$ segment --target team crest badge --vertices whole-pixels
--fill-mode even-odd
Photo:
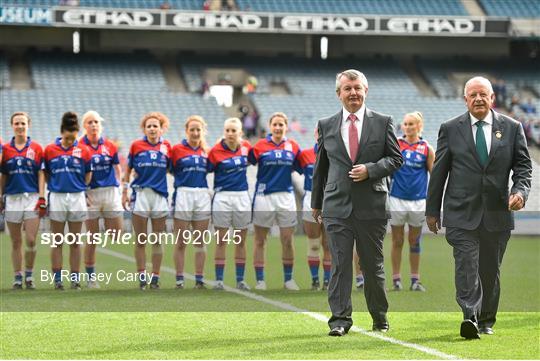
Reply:
[[[72,153],[73,157],[81,158],[82,156],[82,149],[80,148],[74,148]]]
[[[26,158],[28,158],[28,159],[33,161],[35,158],[35,153],[33,149],[29,148],[28,149],[26,153]]]
[[[292,145],[291,143],[287,141],[285,144],[284,149],[287,151],[292,152]]]
[[[248,148],[244,146],[242,146],[241,149],[241,155],[243,156],[247,156],[248,154]]]
[[[110,154],[108,148],[106,146],[102,146],[101,153],[101,154],[105,156],[109,156]]]
[[[168,156],[168,148],[164,145],[166,144],[161,144],[160,148],[160,152],[162,153],[166,156]]]

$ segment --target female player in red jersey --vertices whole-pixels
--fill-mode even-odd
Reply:
[[[321,287],[319,279],[320,255],[320,251],[321,245],[323,252],[323,282],[322,289],[327,291],[331,273],[331,255],[324,232],[324,227],[315,220],[312,215],[311,202],[311,197],[313,170],[316,158],[317,148],[317,143],[313,148],[305,149],[300,153],[299,160],[299,172],[304,175],[304,185],[303,210],[302,215],[304,227],[304,231],[308,239],[308,249],[307,258],[312,280],[312,290],[317,290]],[[318,133],[316,128],[315,133],[315,138],[318,139]]]
[[[195,248],[195,288],[200,289],[206,288],[204,281],[204,266],[206,258],[206,246],[205,241],[209,239],[210,234],[208,230],[209,221],[211,216],[211,199],[206,178],[209,168],[205,137],[207,130],[207,124],[201,116],[192,115],[185,121],[185,132],[186,138],[172,148],[172,168],[174,175],[174,235],[180,235],[174,253],[174,258],[176,269],[176,287],[180,289],[184,288],[184,265],[186,244],[192,243]]]
[[[296,165],[300,150],[298,144],[293,140],[286,137],[288,126],[288,118],[284,113],[278,112],[271,115],[269,120],[270,134],[256,143],[249,153],[249,161],[253,164],[258,164],[256,189],[253,204],[253,222],[255,231],[254,262],[257,283],[254,289],[261,290],[266,290],[267,286],[264,277],[265,244],[267,235],[274,222],[279,226],[282,246],[282,258],[284,274],[284,288],[288,290],[300,290],[292,276],[294,260],[293,234],[297,223],[296,214],[296,203],[293,191],[291,174]]]
[[[99,234],[99,219],[103,217],[106,230],[115,230],[118,235],[122,229],[123,211],[119,186],[122,178],[117,146],[102,135],[103,127],[103,118],[95,111],[90,110],[81,117],[85,134],[80,141],[81,145],[86,145],[90,154],[93,168],[93,174],[89,189],[86,193],[88,208],[88,217],[86,221],[86,230],[92,234]],[[89,241],[84,250],[84,260],[88,277],[87,288],[99,288],[96,278],[95,269],[95,262],[96,244]]]
[[[398,139],[404,162],[401,168],[393,174],[388,201],[388,207],[391,214],[390,224],[392,229],[392,255],[393,290],[398,291],[402,290],[401,276],[400,271],[402,250],[404,242],[404,225],[408,223],[408,230],[409,256],[411,276],[410,291],[426,291],[420,280],[419,269],[422,228],[425,218],[425,205],[427,193],[428,176],[433,166],[435,155],[433,148],[421,137],[423,126],[423,117],[420,112],[416,111],[405,115],[401,127],[405,136]]]
[[[43,148],[28,136],[31,120],[30,116],[24,112],[16,112],[11,115],[10,120],[14,135],[11,141],[1,146],[3,155],[1,165],[2,177],[0,181],[0,208],[5,208],[5,218],[12,242],[12,250],[11,255],[14,272],[13,289],[23,289],[23,283],[27,289],[34,289],[33,269],[36,252],[36,246],[35,242],[40,222],[38,217],[44,217],[46,210],[45,193],[45,178],[43,170]],[[24,227],[26,246],[24,254],[25,263],[24,280],[22,266],[23,255],[22,248],[22,231]],[[5,195],[5,205],[2,196]]]
[[[152,272],[150,283],[150,289],[159,289],[159,276],[163,253],[163,248],[160,242],[155,242],[161,233],[166,232],[166,219],[169,211],[167,200],[168,196],[166,175],[170,166],[171,146],[162,136],[169,126],[169,119],[163,114],[159,112],[153,112],[145,114],[139,123],[144,134],[143,138],[133,142],[130,147],[127,171],[124,177],[122,200],[124,207],[128,210],[130,203],[128,195],[128,189],[132,173],[134,173],[134,178],[131,183],[132,193],[132,223],[136,238],[135,245],[135,255],[139,280],[139,286],[141,290],[146,290],[148,283],[146,272],[146,261],[145,244],[152,242]],[[151,219],[153,238],[149,239],[148,228],[148,219]]]
[[[219,290],[224,289],[224,272],[226,256],[226,247],[228,243],[233,243],[235,248],[236,287],[242,290],[250,290],[249,286],[244,280],[244,275],[246,259],[246,242],[247,228],[251,220],[251,201],[248,191],[247,172],[248,162],[247,157],[251,148],[250,143],[242,139],[242,122],[237,118],[228,118],[224,124],[224,133],[222,139],[209,151],[209,159],[210,167],[214,174],[214,195],[212,201],[212,220],[217,236],[217,243],[215,253],[216,286],[214,288]]]
[[[81,146],[77,140],[77,136],[80,128],[77,113],[67,112],[62,116],[61,135],[54,143],[48,145],[44,152],[45,170],[47,175],[49,194],[49,215],[52,235],[64,235],[66,242],[71,237],[76,237],[80,234],[83,222],[87,216],[87,208],[85,191],[92,177],[90,155],[85,145]],[[72,289],[81,289],[79,276],[80,266],[80,245],[76,242],[70,245],[70,262],[71,272],[69,276]],[[52,248],[51,257],[54,276],[55,289],[63,290],[62,255],[62,243]],[[67,222],[69,230],[68,234],[63,233]]]

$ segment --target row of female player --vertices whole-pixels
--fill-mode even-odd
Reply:
[[[186,138],[173,148],[162,136],[170,123],[166,116],[158,112],[145,115],[140,124],[145,137],[134,142],[130,148],[128,172],[124,175],[121,198],[118,190],[122,178],[116,146],[102,136],[103,120],[96,111],[89,111],[82,118],[85,135],[77,141],[79,126],[76,114],[69,112],[62,117],[61,136],[44,150],[27,136],[31,121],[28,114],[19,111],[10,117],[15,137],[3,147],[1,192],[6,195],[6,220],[13,242],[12,257],[15,274],[14,289],[22,288],[22,223],[26,234],[25,271],[25,286],[30,289],[34,288],[32,271],[35,255],[35,241],[40,217],[48,210],[45,198],[45,178],[50,192],[48,208],[52,233],[62,233],[66,222],[71,233],[80,233],[84,219],[90,233],[99,233],[99,218],[103,218],[107,229],[119,231],[122,227],[122,204],[133,211],[133,227],[136,235],[148,234],[147,224],[150,217],[153,232],[163,232],[168,214],[166,172],[171,169],[174,174],[174,234],[184,234],[181,230],[206,231],[211,217],[219,239],[215,251],[216,289],[224,289],[223,283],[227,230],[232,227],[239,242],[235,246],[236,281],[238,289],[250,289],[244,280],[246,230],[252,216],[255,230],[254,263],[257,282],[256,289],[266,290],[264,278],[264,252],[267,233],[275,221],[280,228],[285,289],[295,290],[299,288],[292,278],[294,251],[292,239],[296,220],[291,174],[293,169],[305,174],[303,209],[304,229],[308,238],[308,262],[312,278],[312,289],[319,289],[319,254],[322,241],[324,276],[322,288],[327,288],[330,275],[331,259],[321,227],[310,216],[310,190],[316,147],[301,151],[295,142],[286,138],[288,121],[284,113],[274,113],[269,120],[270,134],[252,147],[242,139],[241,122],[234,117],[225,121],[223,138],[208,152],[205,140],[206,124],[200,116],[190,116],[185,123]],[[423,290],[418,275],[421,224],[419,220],[426,186],[427,174],[433,162],[433,149],[419,137],[422,127],[422,115],[417,112],[405,115],[402,127],[405,134],[400,143],[404,157],[412,160],[402,168],[393,180],[389,208],[411,210],[392,213],[393,248],[392,253],[394,289],[398,289],[404,223],[408,223],[411,254],[412,290]],[[99,287],[95,279],[95,245],[89,244],[83,249],[89,288]],[[174,251],[177,288],[184,288],[184,262],[186,242],[178,242]],[[206,255],[204,244],[195,245],[196,288],[204,288],[203,272]],[[70,248],[71,288],[79,288],[80,248],[73,244]],[[147,288],[145,244],[137,244],[135,251],[141,289]],[[52,267],[55,279],[55,288],[62,289],[62,247],[52,248]],[[159,288],[159,274],[162,257],[162,246],[154,245],[152,251],[152,267],[151,288]],[[253,203],[247,192],[246,169],[249,163],[258,164],[256,192]],[[214,198],[210,198],[206,176],[209,171],[214,171]],[[357,258],[357,288],[362,288],[362,276]],[[130,180],[132,191],[131,200],[128,194]]]
[[[35,287],[32,275],[40,217],[48,213],[51,223],[51,234],[63,233],[66,222],[70,233],[80,234],[84,220],[90,234],[99,232],[99,219],[104,218],[105,229],[121,231],[123,210],[131,209],[133,227],[137,240],[148,233],[148,219],[154,233],[165,232],[169,211],[166,175],[171,171],[174,176],[173,212],[175,234],[185,235],[185,230],[205,232],[211,219],[217,236],[215,255],[216,289],[223,289],[226,247],[231,227],[235,236],[235,261],[237,288],[246,290],[250,287],[244,280],[247,228],[252,219],[255,228],[254,258],[256,289],[265,290],[265,243],[270,227],[276,223],[280,229],[285,288],[291,290],[300,289],[292,277],[294,260],[293,234],[296,224],[296,207],[291,178],[293,169],[305,174],[306,231],[310,242],[308,260],[313,276],[313,288],[319,288],[319,256],[321,228],[311,217],[309,205],[310,201],[311,177],[315,155],[314,148],[301,152],[296,142],[286,137],[288,121],[284,113],[274,113],[269,120],[270,134],[252,147],[242,136],[241,122],[236,117],[225,120],[223,138],[209,150],[205,140],[207,124],[201,116],[190,116],[185,123],[185,139],[174,147],[162,137],[169,125],[169,119],[160,112],[147,113],[140,122],[143,138],[133,142],[130,147],[127,172],[122,176],[116,144],[103,137],[103,120],[97,112],[89,111],[81,118],[85,135],[78,140],[79,122],[76,113],[66,112],[62,118],[60,137],[44,149],[28,136],[31,120],[26,112],[14,112],[10,120],[14,133],[12,141],[3,145],[1,193],[5,195],[5,218],[13,241],[12,256],[15,278],[13,289],[23,288],[22,258],[22,237],[23,223],[26,240],[24,285],[31,290]],[[136,242],[135,255],[141,288],[158,288],[163,249],[159,244],[152,245],[152,264],[151,279],[147,280],[145,242]],[[96,244],[87,244],[84,248],[84,259],[89,288],[97,288],[95,264]],[[80,246],[74,243],[70,248],[70,274],[71,288],[80,290]],[[176,288],[183,288],[185,250],[189,240],[185,239],[175,244]],[[203,274],[206,252],[204,243],[195,244],[195,288],[205,288]],[[62,246],[52,248],[51,258],[55,289],[62,289]],[[253,202],[249,196],[246,171],[249,163],[258,165],[256,191]],[[323,287],[327,287],[330,274],[330,254],[324,246],[324,278]],[[208,172],[214,172],[214,196],[210,195],[206,178]],[[45,183],[48,183],[49,197],[45,200]]]

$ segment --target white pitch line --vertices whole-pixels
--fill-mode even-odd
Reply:
[[[371,332],[356,326],[352,326],[350,330],[357,333],[383,341],[425,353],[442,359],[455,360],[459,360],[459,357],[439,351],[435,349],[389,337],[377,332]],[[289,311],[300,313],[317,320],[327,323],[329,319],[322,314],[305,310],[284,302],[273,300],[252,292],[241,290],[224,285],[225,290],[239,295]],[[98,248],[99,252],[131,262],[135,262],[135,258],[122,253],[103,248]],[[161,269],[170,273],[176,274],[175,269],[162,265]],[[192,275],[184,272],[184,277],[191,280],[196,278]],[[215,281],[204,281],[210,285],[214,285]]]

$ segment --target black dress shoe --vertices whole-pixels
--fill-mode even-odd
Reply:
[[[330,336],[344,336],[347,332],[344,327],[340,326],[335,326],[337,327],[332,328],[330,332],[327,334]]]
[[[389,324],[387,322],[385,323],[381,323],[373,324],[372,331],[381,332],[385,333],[388,332],[389,328]]]
[[[462,321],[460,331],[460,335],[466,339],[478,339],[480,338],[479,334],[479,330],[477,324],[468,318],[467,320]]]
[[[493,335],[494,333],[493,329],[490,327],[481,327],[480,326],[479,331],[480,334]]]

